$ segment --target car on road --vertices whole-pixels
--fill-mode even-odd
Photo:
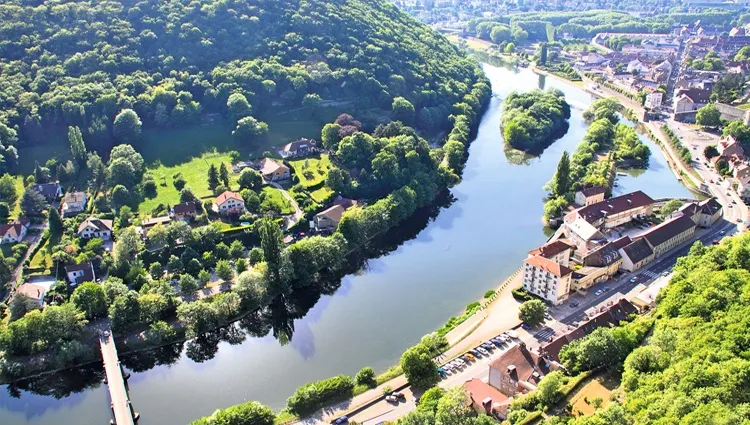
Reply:
[[[399,399],[396,397],[392,395],[387,395],[385,398],[386,401],[390,403],[398,404],[399,403]]]
[[[724,235],[725,233],[725,231],[723,230],[719,232],[720,235]]]
[[[469,351],[473,356],[478,357],[482,357],[482,353],[475,349],[471,349],[473,350],[469,350]]]
[[[404,400],[406,399],[405,395],[403,393],[396,391],[395,391],[390,394],[391,395],[399,399]]]
[[[632,277],[629,281],[632,283],[636,282],[638,278],[639,277],[636,276]]]
[[[670,271],[671,270],[665,270],[662,274],[662,276],[666,277],[667,276],[669,275]]]
[[[349,422],[348,417],[344,415],[331,421],[331,424],[336,425],[344,424]]]
[[[482,354],[486,356],[489,356],[490,353],[484,348],[480,346],[475,348],[477,349],[476,350],[480,352]]]
[[[545,319],[547,320],[551,320],[553,319],[551,315],[550,314],[546,312],[544,315]]]
[[[596,296],[598,296],[602,294],[604,292],[601,290],[597,290],[595,293]]]
[[[477,360],[476,359],[472,354],[467,352],[467,353],[464,354],[465,357],[469,359],[467,360],[473,361]]]
[[[571,301],[571,306],[574,307],[575,307],[579,306],[579,302],[575,301],[573,301],[572,303]]]
[[[736,221],[738,223],[742,223],[742,219],[741,218],[737,218]],[[731,208],[731,205],[730,206]]]
[[[732,202],[731,200],[732,204],[737,204],[736,200],[732,200]]]

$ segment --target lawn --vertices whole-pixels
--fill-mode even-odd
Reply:
[[[613,390],[619,386],[619,377],[614,374],[606,374],[591,379],[578,389],[578,391],[569,399],[570,403],[573,407],[574,414],[592,415],[595,411],[605,408],[612,403],[610,396]],[[601,404],[598,409],[594,406],[600,402],[596,399],[601,399]]]
[[[144,200],[138,207],[138,211],[142,213],[150,213],[158,204],[171,205],[179,203],[179,192],[173,183],[173,177],[177,172],[181,173],[186,182],[185,187],[190,187],[198,198],[209,198],[214,195],[207,185],[207,173],[211,163],[218,168],[223,161],[230,170],[230,188],[237,189],[236,182],[238,175],[231,172],[229,154],[213,152],[200,155],[178,165],[168,166],[158,162],[148,166],[148,171],[153,175],[157,185],[157,193],[156,197]]]
[[[310,195],[315,202],[319,203],[323,203],[333,192],[333,190],[326,186],[321,187],[311,192],[310,191]]]
[[[296,211],[289,201],[282,193],[280,190],[271,186],[264,186],[262,191],[265,195],[266,199],[270,199],[272,203],[273,202],[278,202],[281,206],[281,214],[284,215],[292,214]]]
[[[50,253],[46,252],[48,247],[52,247],[58,244],[61,238],[59,234],[56,236],[51,236],[48,240],[43,243],[32,258],[30,264],[30,268],[38,268],[42,267],[44,259],[46,261],[46,267],[50,267],[52,265],[52,261]]]
[[[10,218],[13,219],[17,218],[21,214],[20,205],[20,200],[25,190],[23,180],[23,176],[14,176],[15,180],[15,185],[17,196],[17,201],[13,206],[11,210]]]
[[[307,188],[317,186],[325,181],[328,172],[332,167],[327,154],[323,154],[318,157],[313,157],[291,161],[289,162],[302,185]]]

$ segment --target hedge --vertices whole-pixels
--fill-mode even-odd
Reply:
[[[311,382],[299,387],[291,397],[287,401],[287,410],[292,413],[298,415],[303,415],[311,413],[329,404],[352,397],[355,385],[354,381],[351,377],[344,375],[339,375],[330,378],[315,382]]]

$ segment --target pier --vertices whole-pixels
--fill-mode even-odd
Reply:
[[[135,411],[130,401],[127,387],[125,381],[129,375],[125,375],[121,367],[113,337],[110,331],[106,331],[100,337],[100,345],[106,376],[106,382],[108,386],[110,397],[112,414],[113,418],[111,422],[112,425],[134,425],[138,419],[139,415]]]

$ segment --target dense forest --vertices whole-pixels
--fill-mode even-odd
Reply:
[[[273,0],[184,2],[180,1],[107,1],[47,2],[16,0],[0,5],[0,141],[4,147],[39,143],[68,126],[80,126],[88,145],[106,155],[113,142],[135,143],[129,131],[117,131],[115,120],[122,110],[133,110],[120,121],[151,127],[175,127],[193,124],[210,113],[222,114],[240,127],[237,134],[251,136],[264,130],[259,123],[271,110],[319,104],[330,100],[353,99],[366,106],[390,110],[398,108],[406,122],[423,129],[448,129],[450,108],[468,92],[475,77],[476,66],[440,35],[421,25],[386,2],[378,0]],[[13,167],[15,150],[6,153],[8,167]],[[394,105],[395,97],[403,100]]]
[[[605,32],[616,33],[670,33],[673,24],[692,24],[699,20],[704,25],[729,26],[736,18],[736,13],[729,11],[706,11],[699,13],[681,13],[677,12],[649,17],[636,16],[629,13],[603,10],[594,11],[538,12],[512,14],[508,16],[473,19],[467,23],[466,30],[477,37],[497,43],[504,41],[522,42],[555,41],[555,37],[561,37],[566,34],[575,38],[590,38],[599,33]]]
[[[567,121],[570,117],[570,106],[565,100],[564,95],[560,90],[550,89],[543,91],[537,89],[526,93],[512,92],[503,101],[503,112],[501,122],[505,142],[513,148],[532,153],[539,153],[547,147],[556,139],[564,135],[568,128]]]

